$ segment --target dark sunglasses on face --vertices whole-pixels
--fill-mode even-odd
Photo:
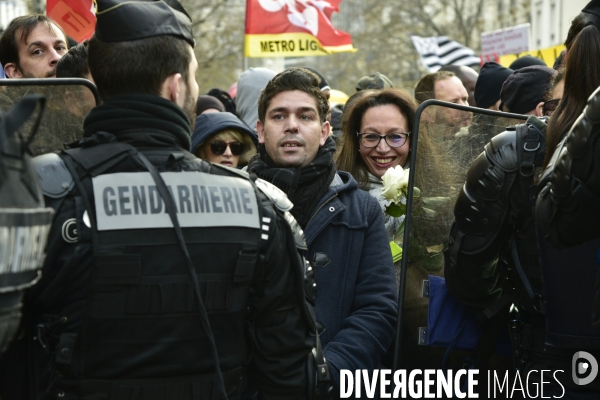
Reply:
[[[388,146],[396,148],[403,146],[406,142],[408,137],[410,136],[410,132],[407,133],[400,132],[396,133],[390,133],[386,135],[379,135],[375,133],[357,133],[360,143],[365,147],[370,148],[377,147],[383,138],[388,145]]]
[[[229,147],[233,155],[238,156],[242,154],[244,150],[244,144],[240,142],[235,142],[227,143],[223,141],[211,141],[210,146],[211,152],[215,155],[222,155],[226,151],[227,147]]]
[[[553,100],[546,101],[543,105],[543,115],[549,115],[549,113],[551,113],[555,111],[559,103],[560,99],[551,99]]]

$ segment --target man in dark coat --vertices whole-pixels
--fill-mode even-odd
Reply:
[[[250,162],[248,170],[281,188],[295,205],[291,211],[305,233],[308,246],[308,258],[315,268],[318,291],[315,308],[316,318],[322,327],[321,337],[327,362],[331,367],[333,379],[340,385],[340,370],[372,370],[380,367],[382,358],[392,342],[396,320],[397,298],[394,267],[380,207],[376,199],[360,189],[354,178],[347,172],[337,171],[332,156],[336,146],[330,135],[330,126],[326,119],[329,104],[319,87],[319,77],[303,68],[290,68],[277,75],[267,84],[259,99],[257,131],[259,138],[259,152]]]

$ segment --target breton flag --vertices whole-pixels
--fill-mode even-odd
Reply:
[[[476,56],[473,50],[461,45],[455,41],[449,39],[445,36],[423,38],[418,36],[411,36],[411,39],[421,58],[424,65],[430,73],[438,71],[442,67],[447,65],[476,66],[480,65],[480,58]]]
[[[341,0],[247,0],[245,38],[245,57],[289,57],[325,55],[337,52],[356,52],[352,45],[351,37],[348,33],[337,30],[331,23],[331,16],[333,12],[338,12]]]
[[[46,7],[46,14],[55,21],[64,31],[67,35],[79,42],[90,38],[94,33],[96,22],[93,0],[47,0]]]

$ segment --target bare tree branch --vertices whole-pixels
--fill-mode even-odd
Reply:
[[[197,28],[197,27],[206,23],[210,19],[214,18],[216,13],[220,10],[221,6],[227,2],[226,0],[219,0],[215,2],[209,2],[212,6],[206,6],[199,8],[203,13],[202,17],[193,18],[193,22],[192,24],[193,28]]]

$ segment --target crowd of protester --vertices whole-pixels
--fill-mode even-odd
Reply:
[[[598,130],[600,103],[587,102],[600,85],[600,2],[592,1],[574,20],[565,43],[566,51],[551,68],[533,56],[520,57],[507,68],[491,61],[476,70],[466,66],[447,66],[423,76],[409,91],[398,87],[382,73],[371,71],[356,80],[356,91],[343,106],[329,107],[330,82],[316,69],[291,67],[279,73],[263,68],[249,68],[229,90],[216,88],[198,96],[186,71],[172,81],[173,94],[163,87],[160,101],[170,101],[186,139],[174,138],[185,155],[165,163],[198,158],[252,178],[284,212],[305,242],[298,245],[315,274],[314,318],[336,397],[339,392],[341,370],[373,370],[392,366],[395,334],[401,338],[398,368],[412,369],[441,368],[448,359],[448,350],[420,345],[422,327],[428,326],[428,299],[423,296],[422,282],[432,276],[445,277],[449,293],[466,307],[484,327],[493,323],[511,327],[513,361],[495,358],[495,367],[519,372],[564,370],[564,380],[550,386],[546,393],[589,399],[600,397],[599,379],[585,387],[572,384],[572,353],[582,349],[600,358],[600,331],[598,327],[600,278],[597,267],[579,275],[569,270],[590,264],[586,252],[597,251],[598,200]],[[120,123],[141,117],[145,107],[120,111],[114,93],[138,93],[135,82],[106,83],[110,73],[92,63],[96,60],[110,61],[101,40],[73,44],[57,23],[41,14],[15,18],[0,37],[0,59],[7,79],[40,78],[82,78],[99,85],[99,105],[91,93],[75,94],[65,89],[65,112],[85,120],[75,148],[120,141],[99,127],[121,131],[133,146],[172,146],[155,133],[145,142]],[[35,383],[17,375],[30,367],[12,368],[16,359],[52,363],[68,363],[64,359],[48,360],[17,340],[0,361],[0,399],[43,398],[54,389],[53,373],[40,373]],[[409,247],[403,244],[406,215],[392,216],[382,177],[394,167],[414,171],[414,186],[421,194],[414,204]],[[247,399],[265,387],[283,398],[275,382],[260,377],[249,367],[247,382],[235,394]],[[560,178],[571,173],[571,162],[586,193],[586,203],[569,197],[574,180],[563,183]],[[26,298],[25,323],[38,323],[44,312],[31,308],[44,302]],[[71,351],[77,348],[74,337],[56,335],[52,324],[53,345]],[[396,334],[399,284],[405,285],[402,331]],[[263,344],[269,341],[267,327],[283,323],[286,317],[279,315],[251,339]],[[124,367],[118,369],[130,379],[163,378],[145,370],[140,376]],[[418,105],[432,99],[464,107],[445,107],[440,102],[417,114]],[[58,259],[52,241],[70,241],[64,234],[50,241],[48,261]],[[36,294],[47,296],[53,282],[46,276]],[[159,102],[153,100],[157,129],[161,129]],[[83,222],[86,204],[71,205]],[[65,300],[43,298],[49,310]],[[405,283],[401,281],[402,257],[408,258]],[[584,302],[589,302],[587,315],[576,312],[570,313]],[[501,122],[517,114],[525,117],[509,126]],[[456,369],[469,354],[458,353],[459,360],[449,358]],[[591,227],[582,229],[578,224],[589,215]],[[568,147],[568,151],[558,160],[554,150]],[[541,384],[550,378],[541,376],[527,385]],[[108,68],[133,68],[114,61]],[[567,135],[577,123],[583,133]],[[34,343],[46,348],[41,332]],[[106,379],[115,379],[100,362]],[[265,372],[268,355],[258,361]],[[542,193],[535,208],[538,182]],[[593,159],[578,170],[585,157]],[[416,144],[414,128],[420,123]],[[392,249],[405,247],[399,256]],[[15,387],[30,386],[30,393]],[[581,337],[572,345],[567,338]],[[229,374],[221,379],[229,386]],[[587,118],[581,117],[587,104]]]

